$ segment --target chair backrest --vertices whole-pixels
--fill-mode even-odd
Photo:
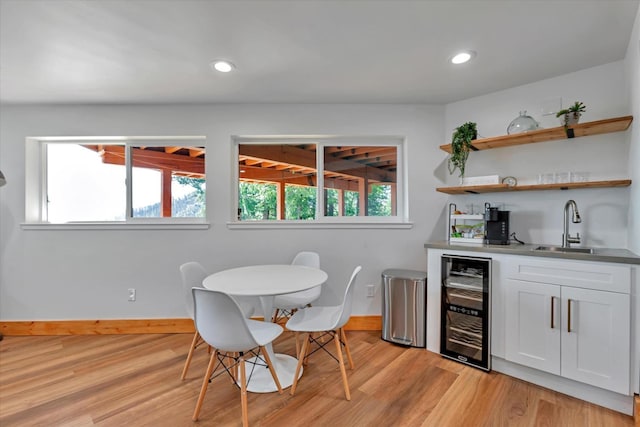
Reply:
[[[316,268],[320,269],[320,258],[318,252],[302,251],[297,254],[292,261],[291,265],[298,265]],[[299,301],[303,298],[309,303],[313,302],[320,297],[322,286],[319,285],[310,289],[294,293]]]
[[[227,294],[203,288],[193,287],[192,291],[194,304],[194,321],[197,329],[203,339],[211,346],[221,351],[234,352],[246,351],[258,346],[247,324],[241,309],[235,301]]]
[[[333,328],[339,328],[345,325],[348,321],[351,315],[352,307],[352,296],[356,278],[363,267],[360,266],[355,267],[345,290],[344,298],[342,304],[342,309],[339,317],[336,324]]]
[[[205,279],[208,274],[202,265],[197,262],[188,262],[183,264],[179,267],[181,275],[185,299],[185,304],[189,315],[193,320],[194,314],[193,298],[191,290],[194,287],[202,287],[203,280]]]
[[[314,252],[306,251],[302,251],[297,254],[294,258],[291,264],[294,265],[301,265],[320,269],[320,258],[318,253]]]

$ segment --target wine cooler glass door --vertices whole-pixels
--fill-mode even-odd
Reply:
[[[442,259],[441,346],[441,355],[486,370],[490,370],[490,293],[491,259],[444,255]]]

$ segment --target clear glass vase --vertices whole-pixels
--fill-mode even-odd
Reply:
[[[515,134],[535,130],[540,128],[536,120],[526,114],[526,111],[520,111],[519,116],[512,121],[509,125],[507,129],[507,134]]]

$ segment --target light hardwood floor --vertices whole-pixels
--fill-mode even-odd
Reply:
[[[312,356],[293,397],[288,393],[248,394],[249,421],[252,426],[567,426],[634,426],[633,418],[494,372],[486,373],[440,357],[423,349],[405,348],[382,341],[378,332],[348,331],[355,367],[353,371],[348,370],[352,401],[345,401],[338,364],[326,354],[317,353]],[[181,381],[180,376],[192,334],[151,334],[141,335],[6,337],[0,343],[0,426],[221,426],[241,426],[240,393],[227,377],[220,376],[211,383],[198,422],[193,424],[191,418],[209,356],[204,348],[198,348],[186,379]],[[295,345],[292,332],[285,332],[275,343],[276,352],[294,354]]]

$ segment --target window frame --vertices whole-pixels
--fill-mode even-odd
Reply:
[[[404,136],[388,135],[361,136],[331,135],[233,135],[231,139],[233,160],[232,167],[232,178],[231,201],[229,216],[228,228],[234,229],[255,228],[411,228],[412,224],[408,216],[408,178],[407,167],[406,140]],[[239,203],[239,170],[238,166],[239,148],[240,144],[268,145],[291,144],[312,144],[316,144],[317,183],[316,188],[316,218],[312,220],[262,220],[242,221],[237,218]],[[324,216],[324,148],[328,146],[340,146],[395,146],[397,150],[396,215],[390,216]]]
[[[204,217],[132,217],[132,202],[133,189],[129,184],[125,186],[126,196],[125,219],[121,221],[73,221],[62,223],[53,223],[48,221],[47,184],[47,148],[50,143],[65,144],[87,144],[120,145],[125,147],[125,174],[127,183],[132,183],[132,149],[142,145],[150,147],[163,147],[169,145],[194,145],[206,147],[206,136],[194,135],[192,136],[94,136],[52,137],[27,137],[25,148],[25,220],[20,226],[24,229],[36,229],[40,228],[53,229],[110,229],[127,228],[148,229],[171,228],[209,228],[208,209]],[[207,168],[205,159],[205,182],[207,178]]]

